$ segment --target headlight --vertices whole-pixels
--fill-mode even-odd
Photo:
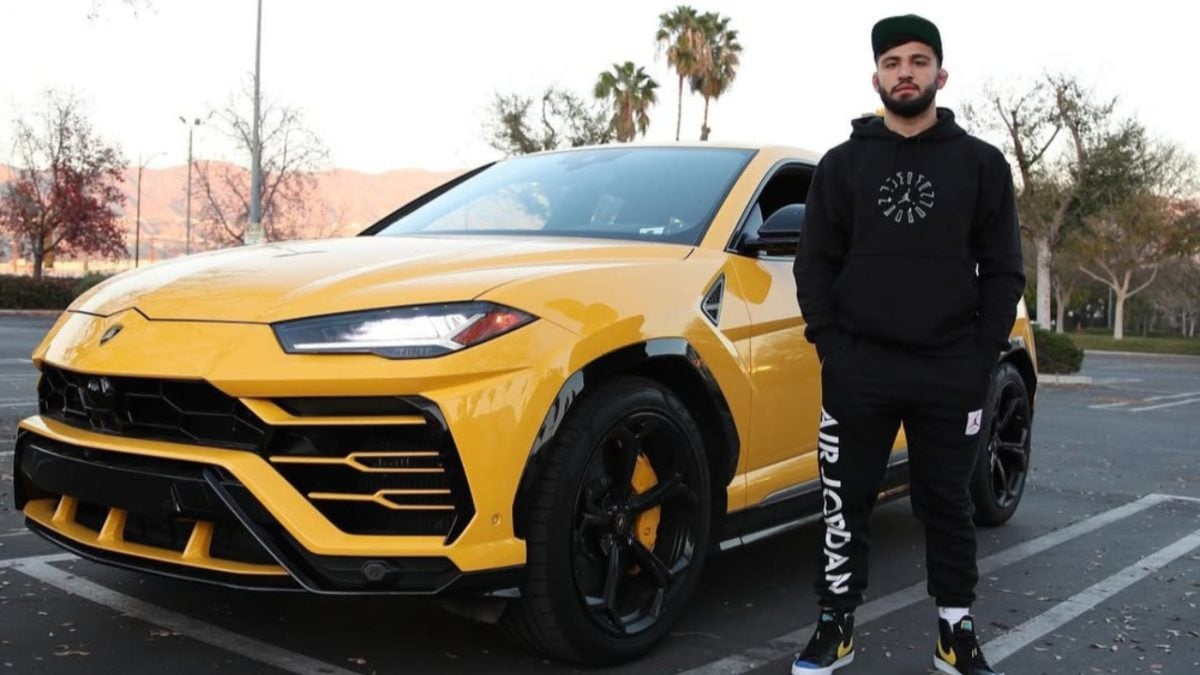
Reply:
[[[277,323],[271,327],[287,353],[369,353],[395,359],[435,357],[478,344],[532,322],[536,317],[513,309],[485,302],[471,302],[394,308],[308,318]]]

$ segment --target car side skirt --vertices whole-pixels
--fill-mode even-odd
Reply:
[[[786,533],[819,520],[822,515],[822,493],[820,480],[813,480],[770,495],[759,504],[728,515],[724,522],[720,536],[715,539],[714,551],[723,552]],[[905,496],[908,492],[909,470],[907,452],[901,450],[891,459],[879,497],[881,503]]]

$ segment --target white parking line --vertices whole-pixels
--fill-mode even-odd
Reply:
[[[32,399],[30,400],[18,400],[0,401],[0,408],[36,406],[38,400]]]
[[[1130,409],[1130,412],[1140,412],[1159,409],[1200,402],[1200,398],[1194,398],[1181,401],[1177,401],[1149,406],[1134,408]]]
[[[1055,546],[1129,517],[1173,498],[1167,495],[1151,494],[1132,502],[1125,504],[979,560],[978,567],[981,576],[1030,557]],[[815,628],[815,624],[811,624],[771,640],[765,646],[753,647],[739,654],[723,658],[684,672],[690,675],[738,675],[791,655],[800,650]],[[855,612],[857,627],[886,615],[928,598],[926,582],[922,581],[860,606]]]
[[[73,554],[61,553],[4,560],[0,559],[0,569],[11,568],[54,587],[141,620],[167,628],[196,640],[289,672],[349,675],[351,671],[228,631],[125,595],[57,568],[49,564],[77,559]],[[987,652],[995,663],[1010,656],[1040,636],[1072,620],[1104,600],[1200,546],[1199,530],[1093,586],[986,644]],[[979,560],[978,565],[981,576],[1041,553],[1051,548],[1122,520],[1162,503],[1172,501],[1200,502],[1200,498],[1157,494],[1150,494]],[[815,626],[808,625],[755,647],[685,672],[689,673],[740,674],[791,655],[801,647]],[[857,625],[863,625],[927,598],[923,581],[860,606],[856,612]]]
[[[69,553],[60,553],[56,554],[32,556],[10,559],[0,559],[0,569],[2,569],[35,563],[44,563],[63,562],[77,559],[77,556]]]
[[[354,675],[352,671],[238,634],[162,608],[115,591],[55,567],[42,560],[26,561],[12,565],[15,570],[49,585],[143,621],[165,628],[198,641],[291,673],[332,675]]]
[[[1195,392],[1190,392],[1166,395],[1155,396],[1144,399],[1147,402],[1172,399],[1177,398],[1182,398],[1190,396],[1196,396],[1200,395],[1200,391]]]
[[[1173,394],[1155,396],[1137,400],[1129,400],[1103,404],[1089,405],[1088,409],[1106,409],[1117,408],[1139,403],[1152,403],[1158,401],[1162,401],[1196,396],[1200,396],[1200,392],[1186,392]],[[1190,403],[1200,399],[1190,401],[1186,401],[1182,403],[1174,403],[1167,405],[1127,409],[1132,412],[1138,412],[1144,410],[1151,410],[1160,407],[1170,407],[1170,405],[1181,405],[1184,403]]]
[[[33,362],[29,359],[17,358],[0,358],[0,364],[15,363],[27,364],[31,364]]]
[[[1113,408],[1122,407],[1133,403],[1133,401],[1122,401],[1114,403],[1091,405],[1087,407],[1090,409],[1109,409]]]
[[[1200,529],[1137,562],[1060,603],[1049,610],[1027,621],[1001,636],[990,641],[984,646],[984,650],[993,664],[1002,661],[1040,637],[1055,630],[1092,609],[1105,600],[1200,546]]]

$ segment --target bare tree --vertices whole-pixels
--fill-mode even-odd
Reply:
[[[345,203],[335,205],[326,200],[320,200],[316,207],[317,214],[311,222],[312,228],[306,232],[306,236],[317,239],[321,239],[346,236],[350,236],[357,233],[351,230],[353,224],[350,219],[349,210]]]
[[[1002,91],[990,86],[985,90],[983,104],[971,108],[971,116],[987,126],[1001,130],[1006,138],[1005,149],[1016,166],[1020,189],[1018,205],[1021,228],[1036,250],[1036,321],[1047,328],[1050,320],[1054,253],[1068,227],[1077,222],[1081,190],[1089,172],[1089,151],[1113,111],[1115,100],[1100,101],[1071,75],[1053,75],[1042,78],[1020,91]]]
[[[260,133],[262,173],[261,215],[267,241],[276,241],[294,237],[305,220],[322,209],[315,196],[317,183],[314,173],[326,167],[330,154],[316,134],[306,127],[302,113],[297,109],[262,97]],[[196,161],[197,188],[202,206],[200,212],[207,237],[218,244],[235,245],[244,243],[246,227],[249,219],[250,177],[248,169],[227,161]],[[224,108],[213,112],[216,127],[237,146],[238,157],[249,156],[252,144],[252,91],[248,83]]]
[[[550,85],[541,95],[535,115],[535,98],[514,94],[496,94],[489,110],[489,119],[485,126],[488,142],[492,147],[508,156],[518,155],[562,148],[612,143],[615,135],[609,121],[613,112],[601,102],[591,102],[571,91]]]
[[[1055,331],[1061,333],[1067,329],[1066,316],[1068,308],[1079,299],[1079,294],[1087,289],[1094,289],[1094,282],[1080,270],[1083,252],[1083,238],[1085,234],[1082,228],[1069,228],[1062,238],[1058,247],[1054,254],[1051,272],[1052,286],[1056,320]]]

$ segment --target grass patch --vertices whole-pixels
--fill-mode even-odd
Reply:
[[[1085,350],[1097,350],[1163,354],[1200,355],[1200,338],[1128,336],[1120,340],[1113,339],[1111,334],[1079,333],[1074,332],[1066,334],[1077,346]]]

